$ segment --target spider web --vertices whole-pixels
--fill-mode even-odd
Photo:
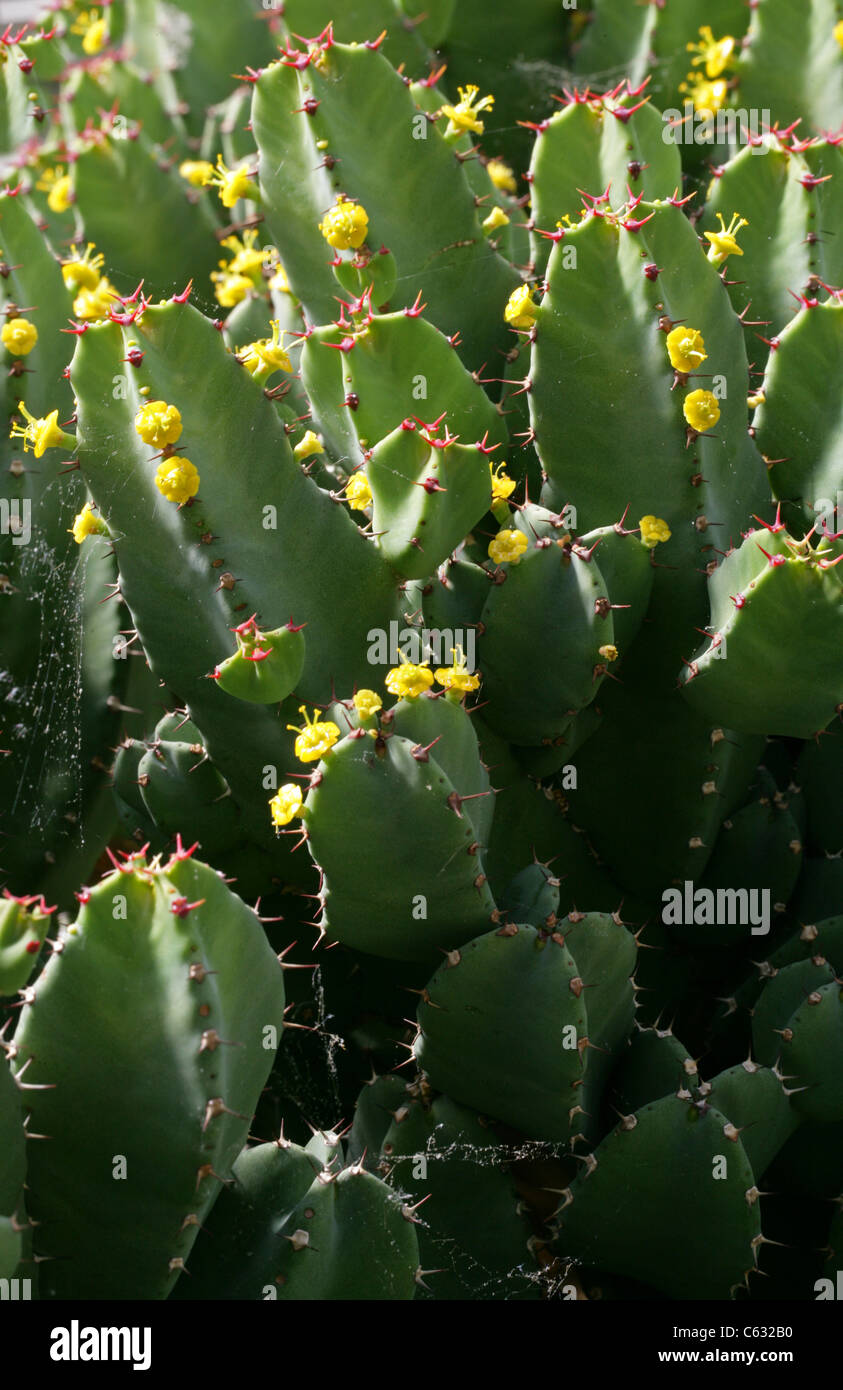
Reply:
[[[83,660],[83,631],[106,628],[114,619],[96,612],[108,561],[85,554],[81,547],[51,542],[66,532],[84,495],[81,484],[52,480],[32,508],[32,533],[26,545],[9,546],[4,558],[0,613],[5,617],[0,645],[0,784],[3,788],[0,850],[2,869],[16,892],[32,891],[31,876],[52,865],[63,842],[84,846],[83,813],[87,769],[83,765],[86,700]],[[110,673],[97,672],[95,681],[108,680]]]

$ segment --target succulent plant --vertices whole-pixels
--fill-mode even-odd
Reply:
[[[759,1272],[779,1297],[808,1299],[825,1276],[821,1250],[808,1242],[817,1204],[842,1192],[840,904],[843,901],[842,20],[820,0],[630,4],[526,1],[497,25],[475,0],[288,0],[257,15],[246,0],[61,0],[41,25],[0,34],[0,315],[8,428],[0,490],[0,1274],[32,1279],[40,1299],[759,1299]],[[766,1251],[785,1225],[801,1253],[791,1268]],[[840,1248],[840,1213],[823,1206],[828,1251]]]

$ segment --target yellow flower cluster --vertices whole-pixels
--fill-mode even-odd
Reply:
[[[651,515],[640,518],[639,524],[641,539],[644,545],[650,549],[654,549],[657,544],[665,542],[670,539],[672,533],[664,520]]]
[[[705,232],[704,236],[710,243],[707,259],[718,267],[724,263],[729,255],[744,255],[737,241],[737,233],[745,226],[749,225],[746,219],[741,218],[738,213],[734,213],[727,229],[722,215],[717,213],[720,226],[719,232]]]
[[[89,535],[101,534],[108,535],[108,529],[103,519],[96,516],[91,504],[86,502],[82,510],[75,518],[73,526],[70,530],[76,544],[82,544]]]
[[[47,193],[47,203],[50,210],[58,214],[66,212],[72,203],[74,195],[72,179],[63,165],[58,165],[44,170],[36,183],[36,190]]]
[[[143,442],[157,449],[176,443],[180,437],[183,429],[181,414],[177,407],[160,400],[145,403],[138,412],[135,421],[135,428]]]
[[[355,693],[353,700],[357,713],[362,721],[370,720],[382,707],[382,701],[380,696],[375,692],[369,689],[363,688]]]
[[[678,326],[667,335],[666,345],[671,364],[678,372],[685,373],[693,372],[707,358],[701,333],[695,329]]]
[[[38,340],[38,331],[34,324],[20,315],[7,320],[0,332],[0,339],[7,350],[15,357],[22,357],[28,355],[35,346]]]
[[[484,134],[484,123],[477,114],[494,106],[494,97],[489,94],[478,100],[479,87],[471,83],[464,88],[458,87],[460,101],[455,105],[443,105],[440,113],[448,116],[449,120],[445,132],[446,138],[461,134],[467,131],[477,134]]]
[[[348,480],[345,490],[346,500],[352,509],[363,511],[372,504],[373,496],[367,475],[364,470],[360,469]]]
[[[278,370],[292,373],[292,365],[288,354],[283,345],[283,333],[280,329],[280,320],[271,320],[272,338],[253,341],[237,351],[237,355],[253,376],[263,383]]]
[[[686,325],[678,325],[667,334],[666,344],[669,360],[674,369],[684,377],[696,370],[707,358],[703,336],[700,330]],[[716,425],[720,417],[720,408],[715,393],[705,389],[696,389],[684,396],[683,413],[688,426],[697,433],[704,433]],[[735,212],[727,228],[719,212],[720,231],[707,231],[703,234],[710,244],[706,259],[719,268],[730,255],[742,255],[743,251],[737,241],[737,234],[749,222]]]
[[[82,322],[108,319],[110,312],[118,299],[117,291],[107,276],[101,274],[104,261],[102,254],[95,252],[95,243],[88,243],[82,255],[75,243],[71,247],[71,258],[62,264],[62,273],[65,284],[74,295],[74,316]]]
[[[40,459],[48,448],[62,446],[73,449],[76,443],[75,438],[62,430],[58,424],[58,409],[54,410],[45,417],[37,418],[32,415],[22,401],[17,404],[17,412],[22,414],[27,423],[24,427],[18,423],[13,423],[9,438],[21,437],[24,441],[24,452],[32,448],[36,459]]]
[[[488,546],[488,554],[490,558],[496,564],[506,563],[517,564],[528,547],[528,538],[523,532],[513,529],[504,529],[499,531]]]
[[[486,166],[486,170],[494,186],[500,191],[514,194],[517,190],[517,182],[513,171],[510,166],[498,159],[490,159]]]
[[[461,647],[455,647],[451,666],[430,671],[428,662],[413,663],[402,655],[400,665],[387,671],[385,683],[389,693],[404,699],[414,699],[428,691],[436,681],[446,691],[446,699],[454,691],[458,697],[479,687],[481,675],[469,671]],[[302,726],[287,725],[288,729],[297,735],[294,745],[295,756],[303,763],[315,762],[326,756],[341,738],[341,731],[333,720],[320,719],[317,709],[310,716],[305,705],[299,707],[305,721]],[[300,787],[294,783],[285,783],[269,801],[270,816],[277,831],[289,824],[294,817],[302,815],[303,795]],[[382,697],[375,691],[363,687],[354,694],[353,701],[361,726],[371,722],[383,706]],[[374,738],[377,729],[370,728],[366,731]]]
[[[198,493],[200,482],[198,471],[189,459],[177,456],[173,456],[163,460],[156,469],[155,484],[166,500],[181,505]]]
[[[505,473],[505,463],[494,465],[490,462],[489,466],[493,505],[499,503],[505,503],[516,487],[516,482]]]
[[[192,461],[171,451],[181,435],[183,428],[181,414],[176,406],[160,400],[145,403],[138,412],[135,419],[135,430],[144,442],[154,448],[164,450],[164,457],[158,466],[154,480],[157,488],[167,500],[181,506],[197,494],[200,484],[199,474]]]
[[[342,195],[338,195],[336,204],[326,213],[319,225],[319,231],[331,247],[338,250],[359,249],[365,241],[368,229],[368,215],[361,205]]]
[[[233,234],[220,243],[230,254],[230,260],[219,260],[219,269],[212,272],[210,277],[215,287],[214,294],[223,308],[233,308],[254,290],[263,288],[263,268],[277,263],[277,250],[273,247],[259,247],[257,243],[257,229],[251,228],[244,232],[242,240]],[[278,261],[278,269],[270,282],[270,287],[289,291],[285,273]]]
[[[312,717],[308,718],[306,706],[301,706],[300,711],[306,720],[302,727],[290,725],[286,727],[298,734],[294,747],[295,755],[303,762],[318,761],[324,754],[330,750],[340,737],[340,730],[333,721],[319,721],[315,710]]]
[[[532,287],[527,284],[523,284],[511,292],[504,311],[504,318],[506,323],[517,329],[527,329],[532,328],[536,321],[538,314],[538,307],[532,297]]]
[[[108,36],[108,28],[106,19],[96,10],[81,12],[71,27],[70,33],[82,37],[82,48],[84,53],[89,56],[95,56],[100,52],[104,45]]]
[[[715,39],[710,26],[706,25],[699,28],[700,39],[686,46],[689,52],[693,53],[692,66],[696,71],[689,72],[685,82],[680,84],[679,90],[690,98],[696,111],[713,115],[723,107],[728,97],[728,79],[722,75],[733,66],[736,44],[734,37],[728,35],[719,40]]]
[[[296,459],[300,461],[324,453],[324,447],[321,439],[315,432],[308,430],[294,447],[293,452]]]
[[[206,170],[202,182],[203,186],[216,186],[218,195],[225,208],[232,209],[240,199],[258,199],[260,195],[256,186],[245,168],[229,169],[225,164],[221,154],[218,154],[216,167],[209,175]]]
[[[295,816],[299,814],[303,799],[301,788],[296,783],[288,783],[281,786],[279,790],[269,803],[273,824],[278,829],[288,824]]]

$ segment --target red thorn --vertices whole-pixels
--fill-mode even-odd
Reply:
[[[186,917],[189,912],[204,904],[206,900],[202,899],[191,903],[185,896],[177,896],[172,901],[170,906],[172,914],[180,918]]]
[[[766,522],[755,514],[753,514],[753,519],[757,521],[769,531],[775,533],[786,529],[786,525],[781,520],[781,501],[777,505],[776,517],[774,523],[770,524]]]
[[[171,858],[180,861],[189,860],[199,846],[199,841],[195,842],[189,849],[185,849],[182,840],[180,833],[176,833],[176,848]]]
[[[629,108],[621,107],[612,107],[608,108],[613,116],[624,123],[628,122],[632,115],[639,109],[649,103],[649,97],[645,97],[635,105]]]
[[[636,234],[645,224],[655,216],[654,212],[642,219],[627,219],[621,223],[625,230]]]
[[[761,545],[757,543],[759,549],[765,556],[772,567],[778,567],[785,564],[787,557],[779,554],[771,556]]]
[[[413,305],[404,309],[403,312],[405,316],[413,318],[419,316],[427,306],[421,302],[421,291],[419,291]]]

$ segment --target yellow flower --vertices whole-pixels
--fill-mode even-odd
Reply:
[[[368,479],[364,470],[359,470],[347,482],[345,491],[348,504],[353,509],[364,511],[372,503],[373,498]]]
[[[517,484],[504,472],[505,465],[502,461],[496,466],[490,461],[489,467],[492,492],[492,503],[505,502],[515,489]]]
[[[222,307],[232,308],[246,298],[249,293],[255,288],[253,282],[249,277],[238,275],[233,276],[219,271],[211,273],[211,279],[216,283],[215,296]]]
[[[523,284],[511,292],[504,313],[504,320],[512,327],[522,329],[529,329],[535,324],[538,314],[538,307],[533,300],[531,286],[527,284]]]
[[[720,78],[712,81],[706,80],[699,74],[688,74],[688,81],[680,84],[679,91],[690,97],[695,110],[702,113],[715,114],[724,106],[728,96],[728,85],[725,79]]]
[[[489,234],[499,228],[506,226],[510,224],[510,219],[502,209],[496,206],[482,222],[482,226],[484,233]]]
[[[263,267],[273,261],[277,253],[274,247],[257,247],[257,230],[252,228],[245,231],[242,240],[233,234],[222,241],[221,245],[234,254],[225,268],[231,274],[247,276],[259,284]]]
[[[274,247],[261,248],[256,245],[257,229],[247,229],[242,240],[233,235],[224,239],[221,245],[231,253],[230,261],[219,261],[220,269],[211,273],[210,277],[215,286],[215,294],[218,301],[223,307],[230,308],[241,302],[253,288],[261,289],[263,268],[272,262],[277,254]]]
[[[104,263],[103,254],[91,255],[95,250],[95,244],[89,242],[84,252],[80,257],[75,243],[71,247],[71,259],[62,264],[62,275],[65,283],[69,290],[74,293],[82,289],[93,290],[99,285],[101,278],[101,269]]]
[[[117,292],[107,275],[103,275],[92,289],[81,289],[74,300],[74,311],[75,317],[85,320],[95,320],[108,317],[117,302]]]
[[[179,167],[179,175],[194,187],[207,186],[213,179],[215,171],[214,167],[209,161],[194,161],[188,160],[181,163]]]
[[[715,41],[711,26],[706,25],[699,28],[700,40],[686,45],[687,51],[698,54],[691,60],[694,66],[704,64],[706,76],[711,79],[717,78],[730,66],[736,45],[736,40],[731,35]]]
[[[612,644],[607,644],[602,646],[598,650],[598,654],[603,657],[605,661],[611,663],[617,660],[618,656],[618,650],[616,646]]]
[[[299,813],[303,800],[302,790],[296,783],[288,783],[283,785],[269,802],[273,824],[277,828],[287,825]]]
[[[82,46],[85,53],[90,56],[96,55],[102,48],[107,38],[107,25],[105,19],[99,19],[89,26],[83,38]]]
[[[354,694],[354,705],[361,720],[370,719],[376,712],[382,708],[382,701],[380,696],[374,691],[367,689],[361,689]]]
[[[687,395],[683,402],[683,413],[688,424],[696,431],[701,433],[716,425],[720,417],[720,411],[716,397],[710,392],[706,390],[697,390]]]
[[[747,406],[752,409],[754,409],[763,404],[766,399],[766,397],[763,391],[760,390],[747,397]]]
[[[71,33],[82,36],[82,48],[86,55],[93,56],[100,52],[108,36],[106,20],[94,10],[81,12],[71,27]]]
[[[254,377],[266,378],[277,370],[292,372],[292,365],[282,342],[283,334],[280,330],[280,320],[271,320],[272,338],[253,342],[238,350],[237,354]]]
[[[269,282],[269,288],[278,292],[291,293],[287,276],[283,265],[279,262],[275,271]]]
[[[200,483],[198,471],[189,459],[175,455],[165,459],[158,466],[155,476],[155,484],[166,500],[181,505],[197,494]]]
[[[36,189],[48,193],[47,202],[50,210],[57,213],[65,213],[71,204],[73,193],[72,181],[62,165],[46,169],[36,183]]]
[[[725,226],[722,214],[717,213],[720,226],[720,232],[705,232],[704,236],[711,243],[708,253],[708,260],[718,267],[732,254],[737,255],[744,254],[737,242],[736,237],[742,227],[749,225],[746,219],[740,217],[738,213],[734,213],[728,227]]]
[[[107,320],[111,309],[115,307],[118,292],[106,276],[102,276],[92,289],[82,288],[74,298],[74,316],[80,320]]]
[[[76,543],[81,545],[88,536],[96,534],[108,534],[105,522],[99,517],[95,515],[90,503],[86,503],[81,511],[76,517],[71,532]]]
[[[294,746],[296,756],[304,763],[317,760],[330,750],[340,737],[340,731],[336,724],[330,721],[317,722],[317,710],[315,710],[312,719],[308,719],[306,706],[300,706],[300,712],[305,716],[305,724],[303,728],[287,725],[288,729],[299,733]]]
[[[24,439],[24,452],[31,444],[36,458],[41,458],[48,448],[61,446],[75,447],[75,438],[65,432],[58,426],[58,410],[53,410],[47,417],[39,418],[33,417],[23,403],[19,402],[16,409],[28,421],[27,425],[13,424],[9,438],[20,437]]]
[[[501,191],[515,194],[517,190],[517,184],[512,168],[499,159],[490,159],[486,166],[487,172],[494,186]]]
[[[478,112],[491,109],[494,104],[494,96],[488,95],[477,101],[479,87],[470,83],[467,87],[458,87],[460,101],[456,106],[444,105],[440,113],[449,116],[449,122],[445,132],[447,136],[469,131],[481,135],[485,128],[482,120],[478,119]]]
[[[219,153],[215,171],[204,180],[205,186],[214,186],[218,188],[218,195],[225,208],[232,209],[240,199],[259,197],[258,189],[244,168],[228,169]]]
[[[674,328],[667,336],[666,345],[671,365],[678,371],[685,373],[694,371],[707,357],[704,348],[704,340],[699,330],[682,326]]]
[[[416,698],[433,685],[434,677],[428,668],[428,663],[414,664],[401,654],[401,666],[391,669],[387,674],[385,682],[387,690],[392,694],[404,698]]]
[[[28,355],[37,343],[38,339],[38,331],[34,324],[21,316],[7,320],[0,332],[0,337],[5,348],[15,356],[20,357]]]
[[[640,519],[639,524],[642,543],[651,550],[658,544],[669,540],[672,533],[665,521],[652,515],[648,515]]]
[[[160,400],[156,400],[142,405],[135,418],[135,429],[145,443],[159,450],[169,444],[175,444],[181,435],[183,427],[180,412],[177,407]]]
[[[436,681],[447,690],[455,690],[461,692],[475,691],[480,685],[480,674],[472,674],[468,670],[462,648],[458,646],[454,648],[452,667],[447,668],[439,668],[434,673]]]
[[[843,18],[834,26],[833,32],[833,36],[837,41],[839,45],[843,48]]]
[[[506,562],[515,564],[519,562],[521,557],[528,547],[528,539],[524,533],[513,529],[499,531],[489,545],[488,550],[489,557],[497,564]]]
[[[318,229],[330,246],[338,250],[351,249],[358,249],[365,241],[368,229],[368,216],[363,207],[342,195],[338,195],[336,204],[325,215]]]
[[[312,431],[308,430],[293,450],[296,459],[301,460],[324,453],[323,444],[319,437]]]

